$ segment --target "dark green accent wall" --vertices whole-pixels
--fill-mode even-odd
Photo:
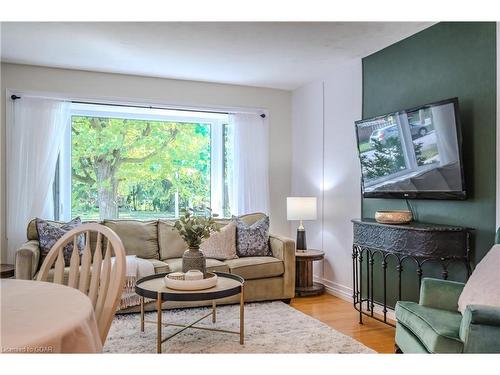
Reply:
[[[496,26],[494,22],[480,23],[442,22],[363,59],[363,119],[452,97],[458,97],[462,124],[464,169],[468,199],[464,201],[413,200],[420,221],[465,226],[475,228],[473,262],[477,263],[493,245],[495,236],[496,153]],[[378,209],[406,209],[405,201],[397,199],[363,199],[363,217],[372,217]]]

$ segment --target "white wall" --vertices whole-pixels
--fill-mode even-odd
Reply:
[[[318,220],[303,222],[306,230],[308,248],[317,249],[322,249],[322,209],[322,193],[321,186],[323,178],[323,106],[323,81],[316,81],[293,91],[292,98],[292,183],[291,191],[293,196],[313,196],[318,198]],[[299,223],[293,222],[291,230],[292,238],[296,238],[296,228]]]
[[[5,259],[6,248],[5,227],[5,160],[6,90],[37,91],[67,95],[72,98],[102,100],[118,100],[150,103],[160,105],[177,105],[201,107],[236,108],[247,108],[267,110],[269,115],[270,137],[270,207],[271,229],[274,233],[285,234],[290,233],[290,226],[286,219],[286,197],[290,193],[291,168],[290,164],[291,156],[291,95],[289,91],[250,87],[144,77],[39,67],[11,64],[1,64],[1,121],[0,144],[0,244],[3,263]]]
[[[360,171],[356,147],[354,121],[362,118],[362,81],[361,60],[356,60],[344,65],[322,79],[295,90],[292,95],[292,195],[317,196],[319,204],[318,210],[319,216],[317,221],[305,223],[309,248],[323,249],[326,254],[324,263],[315,265],[315,274],[317,279],[325,284],[328,292],[347,299],[352,298],[352,260],[351,256],[352,240],[352,226],[350,220],[360,216]],[[290,233],[295,234],[295,222]]]

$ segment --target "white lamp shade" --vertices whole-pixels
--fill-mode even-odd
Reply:
[[[317,220],[317,197],[287,197],[287,220]]]

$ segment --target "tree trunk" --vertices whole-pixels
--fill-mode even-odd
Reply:
[[[99,208],[99,216],[100,220],[109,219],[118,219],[118,204],[117,199],[118,185],[118,181],[116,177],[116,169],[110,161],[101,160],[96,163],[96,180],[98,192]]]

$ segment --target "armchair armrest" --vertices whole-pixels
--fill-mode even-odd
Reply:
[[[274,257],[283,261],[284,265],[284,292],[285,298],[293,298],[295,294],[295,241],[291,239],[273,234],[270,234],[269,240],[272,253]]]
[[[419,304],[423,306],[439,309],[454,311],[458,311],[458,299],[465,285],[464,283],[431,278],[424,278],[422,281],[420,293],[420,299]]]
[[[468,305],[464,311],[459,333],[460,338],[464,343],[464,352],[469,353],[500,353],[500,307],[481,305],[474,305]]]
[[[39,264],[40,254],[39,242],[35,240],[32,240],[25,243],[16,251],[15,262],[15,277],[18,279],[32,280],[38,269]]]
[[[496,326],[500,327],[500,308],[498,307],[483,305],[467,305],[463,315],[462,325],[479,324],[487,325]]]

